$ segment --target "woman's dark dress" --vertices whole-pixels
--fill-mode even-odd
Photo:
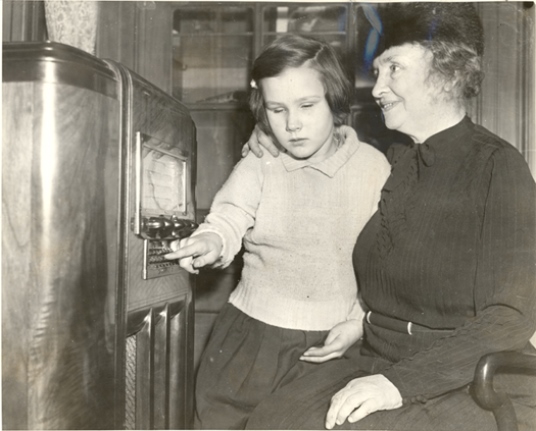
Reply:
[[[492,414],[479,408],[470,396],[468,384],[473,380],[475,367],[480,357],[491,352],[523,348],[536,329],[536,187],[525,160],[514,147],[466,118],[457,125],[435,135],[422,144],[410,147],[394,146],[388,154],[394,169],[383,190],[379,209],[359,236],[353,257],[363,301],[367,309],[383,315],[437,329],[456,329],[446,335],[440,332],[405,334],[366,323],[364,340],[360,352],[352,357],[324,364],[312,375],[289,385],[261,404],[251,417],[248,429],[322,429],[331,397],[349,381],[361,375],[382,373],[398,388],[404,400],[403,408],[373,414],[357,423],[343,425],[346,429],[491,430],[495,427]],[[520,428],[533,429],[536,425],[534,409],[525,408],[523,404],[535,404],[536,380],[506,375],[499,383],[519,394],[514,403],[521,421]]]

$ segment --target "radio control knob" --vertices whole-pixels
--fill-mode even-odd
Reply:
[[[162,218],[156,217],[151,217],[149,218],[144,220],[144,225],[146,229],[151,230],[158,230],[164,227],[165,226],[165,222]]]
[[[184,221],[177,218],[173,218],[172,221],[173,225],[175,229],[180,229],[184,227]]]

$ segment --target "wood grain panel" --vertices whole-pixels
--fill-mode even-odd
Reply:
[[[20,403],[21,415],[3,415],[5,425],[33,429],[78,429],[110,426],[108,411],[113,406],[110,402],[113,351],[106,344],[107,321],[105,312],[108,288],[114,291],[116,286],[107,286],[107,248],[103,239],[106,224],[104,181],[106,145],[109,141],[107,121],[113,118],[114,101],[94,92],[62,85],[6,83],[3,87],[4,99],[3,121],[9,134],[4,141],[3,190],[3,211],[9,227],[3,238],[3,251],[7,250],[8,260],[3,263],[3,382],[6,388],[16,388],[17,396],[11,395],[5,400]],[[101,416],[95,416],[94,411],[104,412]]]
[[[2,89],[3,110],[2,121],[2,366],[3,370],[2,389],[3,429],[14,429],[28,427],[28,401],[27,397],[28,381],[28,358],[26,353],[30,344],[29,334],[30,310],[28,306],[28,291],[22,287],[31,285],[31,274],[29,269],[32,254],[31,243],[31,222],[32,212],[31,189],[31,170],[27,169],[28,163],[28,155],[32,153],[32,147],[27,144],[33,142],[33,117],[32,106],[26,102],[32,98],[33,86],[3,84]],[[17,115],[7,115],[6,106],[10,106]]]

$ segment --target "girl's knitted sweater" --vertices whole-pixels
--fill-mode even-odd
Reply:
[[[383,154],[369,145],[359,142],[354,130],[346,131],[345,141],[334,154],[324,161],[313,163],[306,160],[297,160],[282,152],[276,159],[267,152],[260,158],[250,154],[239,162],[213,201],[211,211],[194,235],[208,230],[219,234],[223,240],[224,247],[217,266],[227,267],[244,244],[244,266],[239,284],[231,295],[229,302],[251,317],[271,325],[292,329],[307,330],[328,330],[338,323],[350,319],[362,319],[363,312],[357,299],[357,285],[352,264],[352,252],[356,238],[377,208],[381,190],[390,172],[390,166]]]

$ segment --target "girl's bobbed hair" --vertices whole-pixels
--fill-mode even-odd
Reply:
[[[252,72],[252,87],[249,100],[250,107],[257,122],[264,132],[270,133],[270,128],[265,111],[262,93],[262,79],[278,76],[287,68],[296,68],[305,65],[318,72],[322,83],[325,89],[326,99],[333,115],[335,127],[342,125],[350,112],[350,102],[353,92],[353,88],[345,72],[340,59],[334,49],[327,43],[316,39],[295,34],[286,34],[267,46],[254,62]]]

